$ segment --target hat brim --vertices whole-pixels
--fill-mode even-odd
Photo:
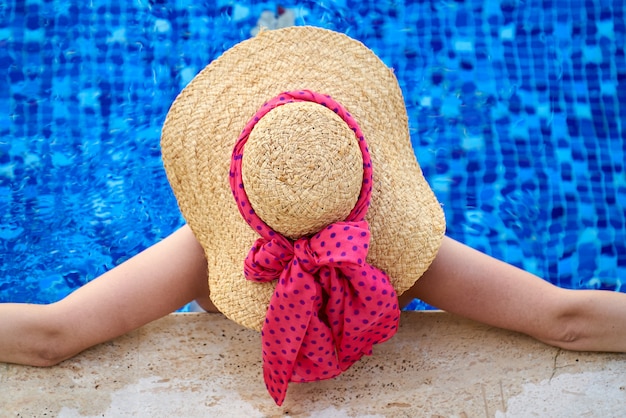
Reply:
[[[208,278],[212,301],[227,317],[249,328],[260,330],[275,286],[271,283],[262,284],[248,281],[243,277],[243,261],[258,236],[241,217],[230,190],[229,171],[232,149],[246,122],[267,100],[285,91],[306,89],[328,94],[345,107],[357,120],[368,142],[374,171],[372,198],[367,217],[372,234],[368,262],[388,274],[398,294],[404,293],[426,271],[438,251],[445,229],[443,211],[423,176],[414,154],[409,137],[408,120],[402,94],[393,72],[370,50],[361,43],[342,34],[315,27],[292,27],[264,32],[231,48],[201,71],[180,94],[172,105],[163,126],[161,144],[165,169],[183,216],[204,249],[208,265]]]

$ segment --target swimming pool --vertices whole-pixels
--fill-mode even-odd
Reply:
[[[311,24],[344,32],[370,46],[396,72],[405,95],[416,154],[426,176],[446,211],[449,236],[568,288],[626,289],[626,176],[624,169],[626,146],[626,1],[541,0],[520,2],[512,0],[386,1],[319,0],[280,2],[294,13],[296,25]],[[11,0],[0,7],[0,301],[44,303],[55,301],[175,230],[183,224],[160,162],[159,130],[172,99],[201,68],[233,44],[247,38],[264,10],[277,11],[278,3],[249,1],[118,1]]]

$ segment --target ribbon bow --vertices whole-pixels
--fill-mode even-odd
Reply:
[[[365,263],[370,236],[366,222],[340,222],[331,225],[310,239],[300,238],[289,248],[276,240],[268,241],[259,238],[246,259],[244,272],[247,279],[262,282],[278,279],[276,289],[271,301],[262,330],[264,377],[268,390],[279,406],[283,402],[289,381],[304,382],[332,378],[344,371],[364,355],[371,355],[373,344],[387,340],[395,333],[399,314],[396,295],[386,275],[381,271]]]
[[[260,282],[278,280],[269,305],[262,331],[263,365],[265,383],[270,394],[278,405],[283,404],[289,382],[304,382],[332,378],[344,371],[364,355],[371,355],[373,345],[385,341],[396,333],[399,320],[399,309],[397,296],[386,273],[366,263],[370,239],[369,227],[364,218],[370,201],[372,173],[371,161],[365,140],[356,122],[344,108],[328,96],[309,91],[286,92],[266,103],[246,126],[233,151],[230,178],[232,190],[242,216],[261,235],[250,251],[244,263],[244,275],[249,280]],[[316,102],[335,111],[354,131],[363,154],[364,172],[362,189],[357,203],[345,222],[331,224],[313,236],[301,238],[293,242],[274,231],[261,220],[250,207],[241,178],[241,159],[245,142],[257,121],[272,109],[283,104],[303,100]]]

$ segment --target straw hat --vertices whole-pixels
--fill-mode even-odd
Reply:
[[[370,205],[366,217],[372,235],[366,262],[387,273],[398,295],[411,287],[430,265],[441,243],[445,227],[442,210],[422,175],[410,143],[406,112],[401,92],[393,72],[364,45],[342,34],[314,27],[292,27],[264,32],[233,47],[199,73],[174,101],[163,126],[161,145],[166,172],[184,217],[204,249],[208,264],[208,277],[212,302],[226,316],[247,327],[261,331],[276,282],[260,283],[244,279],[243,262],[259,235],[240,214],[229,183],[233,149],[244,128],[265,102],[286,91],[310,90],[329,96],[342,105],[358,124],[369,146],[373,176]],[[251,130],[243,157],[241,172],[248,199],[255,212],[269,227],[292,240],[315,233],[329,224],[343,220],[351,213],[362,192],[364,156],[354,133],[334,111],[319,104],[305,101],[285,104],[264,115]]]

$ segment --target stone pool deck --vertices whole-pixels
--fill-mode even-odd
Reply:
[[[55,367],[39,368],[0,364],[0,417],[309,417],[626,417],[626,355],[569,352],[547,346],[524,336],[475,323],[441,312],[405,312],[397,335],[389,341],[376,347],[373,356],[365,358],[335,380],[305,384],[291,384],[284,407],[277,407],[266,393],[262,378],[259,336],[215,314],[173,314],[129,334],[91,349]]]

